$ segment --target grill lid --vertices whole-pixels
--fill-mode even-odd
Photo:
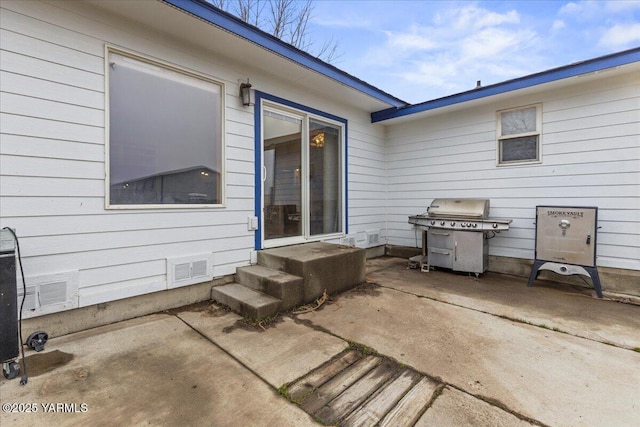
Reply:
[[[434,199],[427,210],[429,218],[467,218],[486,219],[489,214],[489,207],[490,203],[489,199],[448,199],[443,198],[439,199]]]

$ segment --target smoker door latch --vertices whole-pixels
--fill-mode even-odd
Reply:
[[[587,235],[586,244],[589,245],[591,244],[591,234],[589,234]]]

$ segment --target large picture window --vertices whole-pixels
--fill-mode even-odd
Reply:
[[[154,62],[115,52],[109,51],[108,56],[109,139],[108,146],[108,207],[168,207],[221,205],[223,201],[224,175],[222,120],[224,90],[220,83],[180,70]]]
[[[498,165],[536,163],[541,161],[540,148],[541,122],[541,105],[530,106],[498,112],[497,124],[498,146]]]

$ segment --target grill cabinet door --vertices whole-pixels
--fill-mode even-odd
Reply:
[[[457,271],[478,273],[482,273],[488,268],[488,245],[483,232],[456,231],[455,233],[453,269]]]

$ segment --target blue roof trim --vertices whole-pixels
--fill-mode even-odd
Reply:
[[[635,62],[640,61],[640,48],[632,49],[580,62],[538,73],[479,88],[426,102],[398,108],[391,108],[371,113],[372,123],[405,116],[495,95],[581,75]]]
[[[221,10],[202,0],[163,0],[164,2],[258,45],[298,64],[372,97],[395,107],[401,107],[409,104],[397,98],[305,52],[247,23],[228,13]]]

